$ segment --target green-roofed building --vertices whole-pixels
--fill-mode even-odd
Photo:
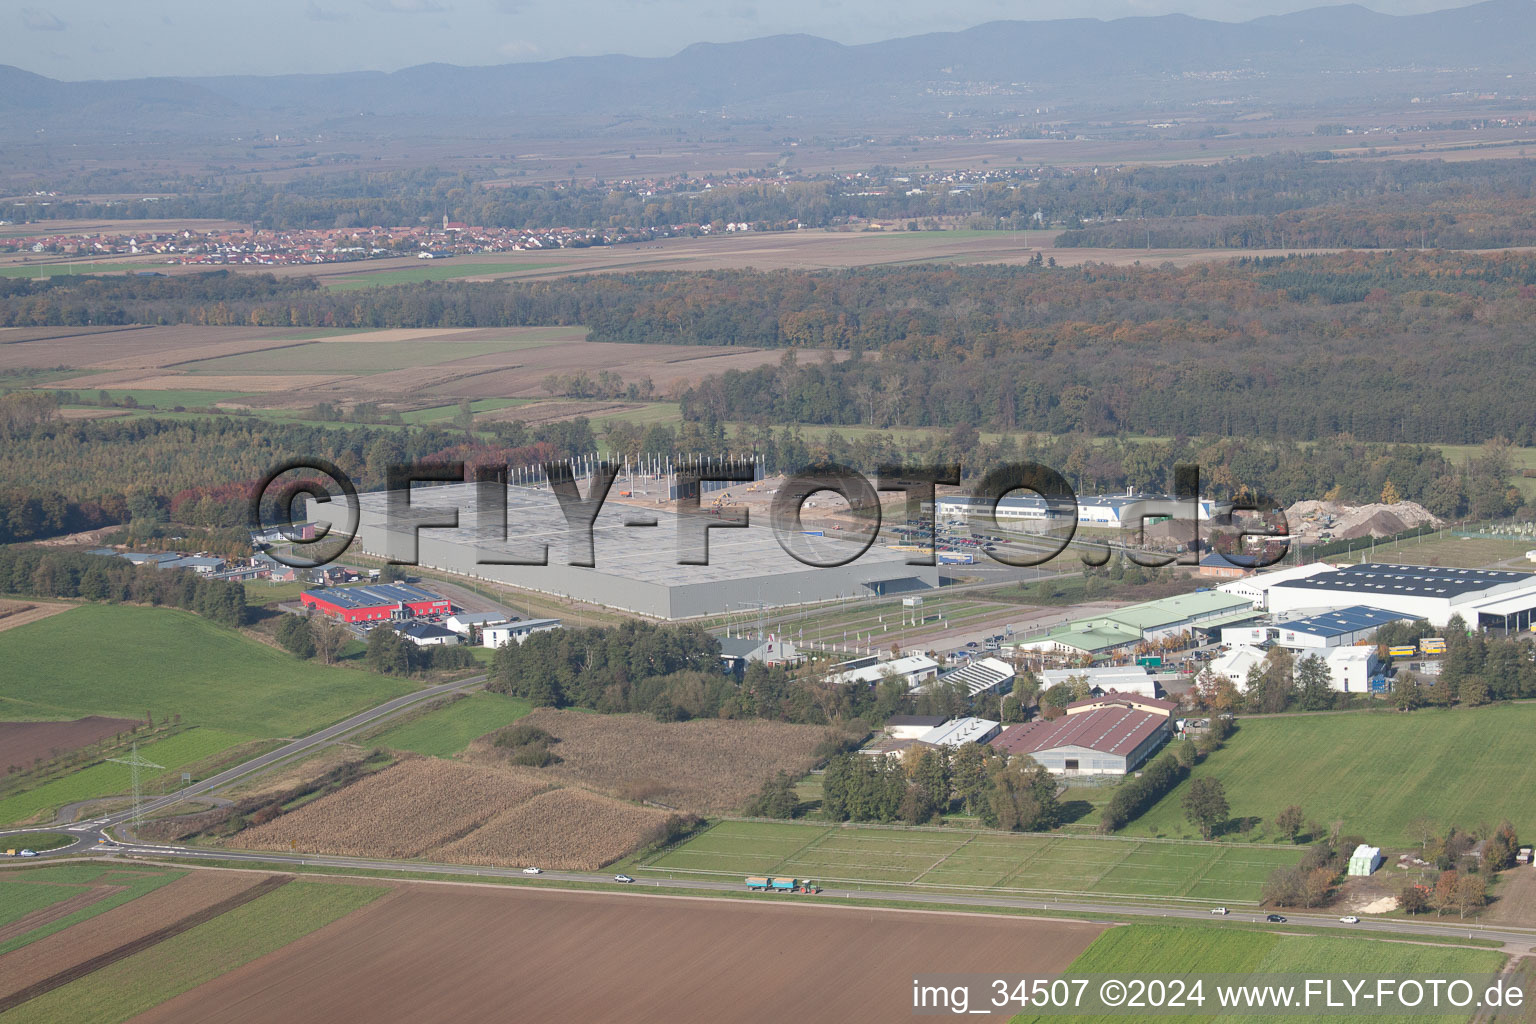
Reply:
[[[1205,626],[1217,619],[1224,619],[1225,626],[1259,616],[1248,599],[1213,590],[1179,595],[1134,605],[1104,614],[1100,618],[1138,632],[1143,640],[1153,640]]]
[[[1264,613],[1254,610],[1250,600],[1216,591],[1208,591],[1175,596],[1130,606],[1090,618],[1077,620],[1046,633],[1018,638],[1014,645],[1016,650],[1066,654],[1086,654],[1096,657],[1106,656],[1120,649],[1199,629],[1213,629],[1259,617]]]

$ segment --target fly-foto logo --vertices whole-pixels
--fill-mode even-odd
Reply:
[[[1015,568],[1044,565],[1072,549],[1084,566],[1104,566],[1117,552],[1144,568],[1196,563],[1206,549],[1223,555],[1235,568],[1256,569],[1279,563],[1287,554],[1289,530],[1276,502],[1252,493],[1221,503],[1200,498],[1198,466],[1176,465],[1173,496],[1124,498],[1115,508],[1113,532],[1079,537],[1084,508],[1066,477],[1038,462],[997,465],[973,484],[962,508],[970,531],[990,530],[982,556]],[[790,474],[772,496],[767,523],[780,547],[803,566],[829,568],[848,564],[866,553],[881,533],[886,514],[880,495],[902,493],[903,530],[925,543],[908,544],[907,564],[933,566],[944,549],[938,488],[960,484],[959,466],[882,466],[872,478],[844,465],[820,464]],[[362,517],[357,491],[348,475],[326,459],[290,459],[264,475],[250,500],[250,526],[260,536],[289,543],[269,551],[274,560],[296,568],[315,568],[338,558],[359,530]],[[405,537],[404,550],[391,552],[391,564],[417,565],[421,530],[458,530],[463,512],[473,513],[481,535],[507,539],[509,468],[505,465],[466,466],[463,462],[395,464],[387,469],[383,524],[388,535]],[[751,459],[681,463],[672,488],[677,565],[710,565],[710,532],[753,526],[747,507],[700,502],[707,485],[755,482],[760,466]],[[597,568],[594,526],[624,465],[599,460],[579,479],[568,463],[547,463],[538,468],[562,515],[569,565]],[[829,493],[841,497],[848,528],[839,531],[840,543],[830,544],[806,527],[802,517],[811,497]],[[1175,552],[1149,550],[1146,545],[1146,525],[1169,520],[1184,524]],[[549,565],[548,544],[524,557],[508,557],[504,551],[477,551],[477,565]],[[474,483],[469,505],[446,504],[429,489],[413,496],[413,484]],[[313,530],[298,525],[308,518],[299,499],[312,501],[316,510],[343,504],[346,513]],[[626,517],[623,527],[655,527],[656,516]]]

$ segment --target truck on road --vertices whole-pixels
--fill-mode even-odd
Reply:
[[[744,880],[748,889],[754,891],[791,892],[809,894],[815,894],[821,891],[812,881],[768,876],[749,876]]]

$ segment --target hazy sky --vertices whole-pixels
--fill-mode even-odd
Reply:
[[[1322,0],[930,0],[388,0],[9,0],[0,5],[0,62],[61,79],[117,78],[153,75],[262,74],[370,69],[391,70],[428,62],[480,65],[616,52],[663,57],[697,41],[725,42],[786,32],[804,32],[851,44],[926,32],[959,30],[992,20],[1079,17],[1113,18],[1177,12],[1234,21],[1323,5]],[[1466,0],[1374,0],[1366,5],[1384,13],[1403,14],[1462,5]]]

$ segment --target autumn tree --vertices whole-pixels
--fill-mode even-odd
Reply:
[[[1303,822],[1303,811],[1299,805],[1289,805],[1276,815],[1274,823],[1281,835],[1285,836],[1288,841],[1295,842]]]
[[[1429,898],[1423,889],[1412,883],[1407,883],[1401,889],[1398,896],[1398,908],[1411,915],[1421,913],[1429,908]]]
[[[345,625],[323,616],[316,616],[310,620],[315,656],[319,657],[325,665],[329,665],[333,663],[351,638],[351,633]]]
[[[1219,827],[1227,822],[1230,810],[1222,783],[1217,779],[1207,776],[1192,781],[1182,801],[1186,819],[1199,828],[1203,837],[1208,840],[1212,838]]]
[[[1457,890],[1459,881],[1458,871],[1453,870],[1443,870],[1439,876],[1430,897],[1430,904],[1435,909],[1437,916],[1441,916],[1450,911],[1458,908]]]
[[[1459,877],[1456,887],[1456,903],[1460,918],[1464,919],[1470,913],[1476,913],[1486,905],[1486,882],[1482,875],[1476,874],[1464,874]]]

